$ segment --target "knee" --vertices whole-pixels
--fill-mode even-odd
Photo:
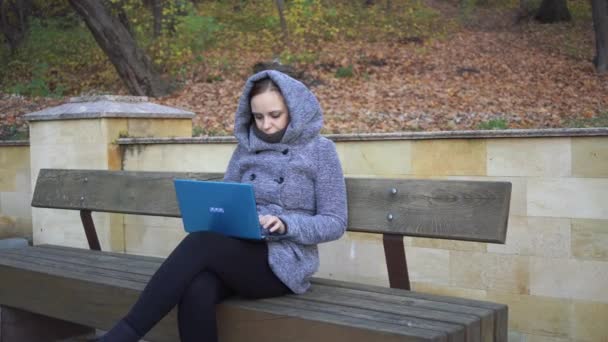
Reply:
[[[219,288],[221,285],[215,275],[205,272],[195,277],[183,293],[179,305],[184,306],[193,305],[197,307],[206,306],[213,306],[220,300],[219,295]]]

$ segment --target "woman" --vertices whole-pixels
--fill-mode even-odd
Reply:
[[[228,296],[235,295],[251,299],[303,293],[310,287],[309,279],[319,266],[317,244],[337,239],[345,232],[347,217],[346,192],[342,170],[333,142],[319,135],[322,124],[322,112],[316,97],[300,82],[278,71],[268,70],[255,74],[247,81],[236,112],[234,133],[238,141],[224,177],[225,181],[249,183],[253,185],[261,225],[270,232],[269,240],[261,242],[249,241],[206,232],[189,234],[166,259],[150,281],[129,313],[102,337],[101,341],[136,341],[143,336],[177,304],[179,332],[182,341],[217,341],[215,305]]]

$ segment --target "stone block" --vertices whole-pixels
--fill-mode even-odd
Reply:
[[[485,252],[488,244],[484,243],[467,241],[448,240],[425,238],[420,238],[414,237],[411,241],[411,245],[415,247],[419,247],[450,250],[464,251],[481,252]]]
[[[518,138],[516,139],[492,139],[487,141],[487,172],[488,176],[516,176],[539,177],[562,177],[571,175],[571,143],[570,138]]]
[[[529,272],[528,257],[502,254],[472,252],[450,251],[450,285],[458,287],[506,292],[510,293],[523,294],[529,293]]]
[[[465,175],[478,176],[486,176],[486,141],[478,139],[444,139],[442,140],[427,140],[413,141],[411,146],[412,174],[419,176],[431,175],[440,176],[461,176]]]
[[[30,163],[29,146],[2,146],[0,149],[0,169],[6,170],[9,169],[28,169]]]
[[[608,341],[608,304],[604,303],[600,303],[583,301],[573,301],[572,327],[571,336],[574,341],[601,341],[603,342]]]
[[[169,171],[202,172],[218,172],[223,173],[226,169],[235,148],[234,144],[199,144],[191,146],[192,147],[184,150],[184,145],[174,145],[155,146],[154,148],[161,148],[161,158],[163,165],[158,165]]]
[[[528,180],[527,188],[528,196],[528,216],[534,216],[599,219],[608,219],[608,179],[590,178],[532,178]]]
[[[127,125],[128,135],[132,137],[192,137],[192,120],[189,118],[183,118],[179,119],[175,118],[169,119],[156,119],[146,118],[142,119],[132,118],[127,119]]]
[[[162,257],[166,257],[186,235],[185,231],[182,229],[172,229],[149,227],[144,227],[137,225],[133,225],[125,224],[125,249],[126,253]]]
[[[571,259],[544,258],[530,257],[530,293],[534,295],[576,299],[608,303],[608,262]]]
[[[572,339],[565,337],[556,337],[543,335],[523,334],[524,340],[526,342],[568,342],[572,341]]]
[[[15,170],[7,169],[4,169],[0,170],[0,192],[13,192],[17,191],[16,172]]]
[[[422,282],[429,283],[446,285],[450,285],[450,256],[449,251],[445,250],[429,248],[409,247],[406,250],[406,257],[408,266],[410,281]]]
[[[411,286],[412,290],[418,292],[431,294],[464,298],[479,300],[485,300],[486,295],[486,291],[484,290],[465,288],[452,286],[440,285],[432,283],[420,282],[412,281]]]
[[[406,175],[411,173],[411,141],[371,141],[369,142],[342,142],[337,144],[336,148],[345,174],[360,175],[373,175],[377,176],[386,175]]]
[[[31,196],[29,193],[17,192],[0,192],[0,212],[5,215],[17,217],[31,217]]]
[[[542,217],[532,217],[510,216],[507,232],[507,237],[506,244],[502,245],[498,244],[488,244],[488,252],[497,253],[551,257],[557,257],[568,258],[570,255],[570,219]]]
[[[576,177],[594,177],[592,178],[608,177],[608,137],[583,137],[579,138],[572,138],[572,175]]]
[[[388,274],[385,259],[383,246],[381,240],[371,237],[370,234],[355,234],[349,233],[339,240],[319,245],[320,265],[318,276],[351,281],[368,284],[388,284]]]
[[[44,145],[51,144],[57,145],[64,144],[106,144],[105,135],[100,120],[94,119],[80,119],[76,120],[42,121],[30,122],[30,146]]]
[[[596,260],[603,261],[608,261],[608,220],[574,219],[572,221],[572,229],[571,233],[572,237],[571,246],[572,254],[575,258]]]
[[[503,293],[499,292],[487,291],[486,300],[508,305],[509,309],[509,329],[520,332],[532,335],[539,335],[548,337],[567,338],[569,337],[571,318],[571,300],[538,296]]]

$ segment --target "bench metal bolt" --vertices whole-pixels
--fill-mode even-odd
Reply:
[[[398,191],[396,188],[392,188],[391,190],[391,194],[394,195],[395,195],[399,192]]]
[[[387,216],[387,219],[390,221],[394,220],[393,219],[393,215],[389,213]]]

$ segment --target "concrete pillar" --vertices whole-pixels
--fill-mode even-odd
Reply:
[[[25,115],[30,124],[30,157],[32,189],[34,189],[38,173],[41,168],[95,169],[102,170],[122,170],[122,157],[120,147],[114,142],[120,137],[167,137],[192,136],[192,120],[194,113],[149,102],[147,97],[111,96],[99,96],[71,98],[68,103]],[[33,240],[34,244],[56,244],[84,248],[88,247],[78,211],[32,208]],[[93,217],[102,248],[107,251],[124,251],[124,232],[123,215],[116,214],[94,213]]]

